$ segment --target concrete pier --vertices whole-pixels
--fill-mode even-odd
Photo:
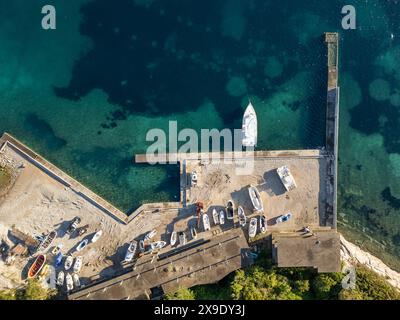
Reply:
[[[325,33],[325,43],[327,44],[328,56],[328,81],[327,96],[326,119],[326,149],[328,153],[328,158],[330,162],[330,174],[328,188],[332,187],[333,196],[332,199],[332,203],[327,202],[327,214],[330,215],[330,222],[334,228],[337,228],[337,189],[338,155],[339,127],[339,111],[340,89],[338,85],[339,67],[339,33]]]
[[[0,145],[1,149],[9,147],[19,154],[28,161],[62,184],[66,187],[69,188],[84,198],[95,206],[99,208],[119,222],[125,224],[127,220],[127,215],[93,192],[71,177],[51,163],[30,149],[8,133],[4,133],[0,140]]]
[[[212,225],[210,231],[199,230],[198,240],[189,241],[180,251],[168,245],[160,251],[160,255],[149,255],[140,257],[134,269],[124,269],[123,274],[116,274],[110,279],[99,278],[80,290],[70,294],[68,299],[120,299],[153,298],[155,291],[172,292],[180,285],[190,287],[195,285],[216,282],[228,274],[253,262],[249,255],[250,247],[257,241],[272,242],[273,254],[278,265],[288,267],[314,267],[323,272],[337,271],[340,267],[337,242],[337,174],[339,119],[338,52],[340,36],[336,33],[325,33],[328,61],[327,66],[326,145],[324,149],[306,150],[293,150],[184,154],[165,154],[164,161],[179,163],[181,196],[178,202],[144,204],[128,216],[8,134],[4,134],[0,140],[0,149],[10,148],[49,175],[87,200],[102,211],[122,224],[136,229],[136,222],[140,227],[140,216],[153,224],[154,215],[159,215],[161,223],[151,228],[158,228],[158,235],[169,243],[171,229],[188,233],[189,222],[196,219],[194,207],[197,201],[204,202],[206,212],[212,222],[212,209],[220,210],[225,207],[227,200],[233,199],[236,206],[243,206],[248,218],[259,217],[260,212],[255,212],[249,197],[248,186],[253,185],[259,189],[264,205],[264,214],[267,219],[267,232],[252,239],[248,239],[248,226],[240,229],[236,219],[228,221],[223,225]],[[275,170],[284,165],[289,166],[298,186],[295,190],[286,192]],[[236,170],[251,161],[254,165],[254,170],[246,175],[237,174]],[[156,162],[157,157],[139,154],[134,159],[136,163]],[[278,224],[276,218],[288,212],[294,213],[290,221]],[[300,230],[305,226],[311,226],[314,238],[304,238]],[[192,185],[190,177],[193,171],[198,172],[198,184]],[[289,254],[292,247],[300,257]],[[316,243],[321,243],[321,247],[315,247]]]

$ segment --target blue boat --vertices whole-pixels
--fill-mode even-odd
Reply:
[[[288,212],[290,213],[285,214],[281,216],[276,219],[276,223],[280,223],[285,222],[291,219],[292,217],[292,213]]]
[[[55,260],[55,265],[56,267],[60,266],[62,262],[63,254],[60,252],[56,255]]]

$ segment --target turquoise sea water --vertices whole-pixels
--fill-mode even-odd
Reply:
[[[244,107],[250,96],[259,117],[259,149],[315,148],[324,144],[325,125],[326,65],[325,47],[322,36],[325,31],[339,31],[341,35],[340,51],[341,119],[339,194],[339,227],[344,233],[400,269],[400,142],[398,129],[400,113],[400,1],[301,1],[283,0],[279,1],[235,0],[202,1],[120,0],[117,5],[108,0],[56,0],[48,1],[0,0],[0,131],[8,131],[66,171],[127,212],[146,202],[177,199],[179,195],[179,174],[176,166],[157,166],[135,165],[132,160],[135,153],[144,153],[149,143],[145,142],[146,132],[153,128],[168,128],[168,120],[176,120],[179,128],[210,129],[239,128]],[[57,30],[45,31],[41,29],[41,7],[51,2],[57,8]],[[341,8],[347,3],[357,8],[357,30],[347,31],[341,29]]]

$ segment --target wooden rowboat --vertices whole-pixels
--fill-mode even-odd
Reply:
[[[34,262],[30,268],[28,272],[28,278],[33,278],[37,276],[42,269],[45,264],[46,260],[46,256],[41,254],[36,258]]]
[[[52,231],[48,236],[46,236],[39,246],[38,248],[38,252],[39,251],[47,249],[56,237],[57,236],[57,232],[56,231]]]

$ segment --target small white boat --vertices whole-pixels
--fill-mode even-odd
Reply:
[[[172,246],[174,246],[176,244],[177,240],[177,233],[178,232],[174,231],[171,233],[170,244]]]
[[[235,207],[233,201],[234,200],[229,200],[227,203],[226,212],[226,216],[228,220],[233,220],[234,218],[234,211]]]
[[[64,263],[65,270],[68,270],[72,267],[74,259],[70,254],[69,257],[68,255],[65,261],[65,265]]]
[[[75,287],[78,288],[81,286],[80,280],[78,274],[74,273],[76,274],[73,274],[73,278]]]
[[[103,232],[104,231],[100,230],[99,231],[95,233],[91,240],[92,243],[95,243],[101,236]]]
[[[209,218],[207,213],[203,213],[202,219],[203,221],[203,225],[204,231],[210,230],[210,223]]]
[[[67,289],[68,291],[72,291],[73,289],[73,281],[72,276],[68,273],[65,278],[66,279],[66,283]]]
[[[289,212],[289,213],[283,215],[277,218],[276,221],[277,225],[279,223],[285,222],[291,219],[292,217],[292,213]]]
[[[128,247],[125,255],[124,262],[130,262],[134,258],[137,248],[137,242],[134,240],[133,240]]]
[[[197,237],[197,231],[195,227],[191,227],[190,230],[192,238],[192,239],[196,239]]]
[[[52,254],[55,256],[59,254],[58,253],[62,250],[63,246],[63,244],[59,244],[52,250]]]
[[[186,244],[186,236],[184,232],[179,232],[178,236],[179,238],[179,244],[182,246]]]
[[[83,250],[88,244],[88,239],[84,239],[86,240],[81,241],[78,246],[77,245],[76,251],[78,251],[78,252]]]
[[[245,214],[244,210],[242,206],[239,206],[238,209],[239,224],[241,227],[245,227],[245,226],[247,222],[247,218]]]
[[[219,221],[222,226],[225,222],[225,214],[223,210],[222,209],[219,213]]]
[[[257,117],[253,106],[250,101],[244,113],[242,125],[242,143],[243,147],[255,147],[257,144]]]
[[[58,286],[62,286],[64,283],[64,272],[62,271],[61,270],[58,274],[57,278],[57,282],[56,283]]]
[[[255,209],[255,210],[259,211],[263,211],[263,203],[259,192],[256,187],[252,186],[250,186],[248,190],[250,198]]]
[[[255,237],[255,236],[257,232],[257,218],[253,218],[250,220],[249,229],[249,237],[251,238]]]
[[[192,186],[196,186],[197,184],[198,179],[198,175],[196,171],[193,171],[191,174],[191,182]]]
[[[164,241],[156,241],[158,242],[154,242],[150,244],[151,249],[152,251],[162,249],[164,246],[165,248],[166,242]]]
[[[139,250],[142,254],[145,250],[144,240],[140,240],[139,243]]]
[[[213,221],[215,225],[219,224],[219,217],[218,213],[216,209],[213,209],[212,213],[213,219]]]
[[[148,232],[145,236],[144,241],[148,241],[152,239],[157,233],[157,232],[154,228],[152,231]]]
[[[267,230],[267,221],[265,216],[263,215],[261,216],[260,217],[260,227],[261,233],[265,233]]]
[[[277,173],[281,180],[284,186],[287,191],[290,191],[296,188],[297,186],[293,176],[288,166],[283,166],[278,168],[277,169]]]
[[[82,267],[83,258],[82,256],[78,256],[78,258],[77,256],[74,264],[73,269],[75,273],[79,273]]]

